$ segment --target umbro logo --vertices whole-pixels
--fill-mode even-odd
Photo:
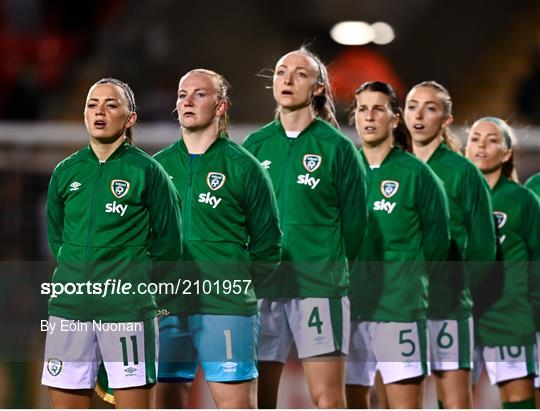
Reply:
[[[265,160],[261,162],[262,167],[265,169],[269,169],[272,162],[268,160]]]
[[[76,181],[74,181],[68,186],[70,187],[70,191],[75,191],[79,190],[79,189],[82,185],[82,184]]]

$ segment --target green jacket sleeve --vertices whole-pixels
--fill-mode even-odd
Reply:
[[[535,323],[536,330],[540,332],[540,200],[531,193],[529,204],[525,209],[522,221],[522,232],[524,233],[529,255],[529,296]]]
[[[364,167],[359,154],[352,142],[348,141],[337,153],[334,173],[335,177],[337,193],[340,209],[340,217],[341,231],[345,246],[346,256],[350,262],[354,261],[360,250],[365,231],[367,228],[367,219],[368,213],[367,206],[366,183],[366,175]]]
[[[47,215],[48,241],[51,252],[54,258],[57,259],[59,250],[62,243],[64,219],[64,206],[62,196],[58,193],[56,169],[51,178],[48,189],[46,209]]]
[[[279,265],[281,257],[281,238],[282,234],[279,225],[277,202],[269,176],[254,159],[253,166],[246,170],[243,189],[244,193],[242,203],[246,217],[246,226],[249,237],[248,248],[251,260],[251,273],[254,285],[259,286]]]
[[[462,192],[462,208],[464,211],[465,222],[468,229],[468,236],[463,258],[466,265],[465,269],[468,274],[471,288],[475,290],[491,272],[492,266],[492,262],[495,261],[496,251],[496,243],[497,239],[495,231],[495,227],[489,187],[485,179],[479,172],[475,173],[473,169],[466,177],[466,180],[462,182],[464,188]]]
[[[422,233],[422,246],[425,260],[428,265],[428,270],[430,274],[434,274],[440,267],[437,263],[445,260],[447,256],[450,236],[449,233],[449,210],[445,192],[439,179],[431,170],[426,167],[419,173],[416,194],[417,199],[416,201]]]
[[[157,281],[160,277],[155,275],[163,274],[162,270],[169,271],[177,264],[182,255],[181,226],[180,199],[168,176],[159,164],[156,162],[150,168],[147,185],[147,192],[146,203],[149,215],[149,219],[151,231],[147,245],[148,253],[154,264],[154,277]]]

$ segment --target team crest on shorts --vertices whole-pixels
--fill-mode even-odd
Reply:
[[[303,157],[303,165],[308,172],[313,172],[318,169],[322,161],[322,160],[321,156],[313,154],[305,154]]]
[[[209,172],[207,176],[207,183],[211,190],[217,190],[223,186],[227,177],[224,174],[216,172]]]
[[[496,219],[497,228],[502,228],[505,224],[507,220],[507,214],[503,212],[495,211],[494,210],[494,214]]]
[[[128,181],[115,179],[111,181],[111,190],[114,196],[118,198],[121,198],[125,196],[128,192],[130,187],[130,183]]]
[[[55,358],[50,358],[47,363],[47,369],[49,373],[53,376],[56,376],[61,372],[62,368],[62,361]]]
[[[381,191],[383,195],[387,198],[389,198],[393,196],[397,193],[399,186],[399,182],[391,180],[385,180],[381,182]]]

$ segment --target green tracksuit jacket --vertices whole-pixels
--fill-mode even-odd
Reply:
[[[428,318],[435,319],[466,319],[472,315],[472,301],[469,285],[476,286],[491,272],[496,250],[496,240],[489,186],[481,173],[469,160],[448,148],[445,144],[441,144],[426,162],[443,182],[449,205],[451,241],[447,261],[438,274],[430,278]]]
[[[253,156],[223,135],[211,145],[203,155],[191,157],[182,139],[154,155],[168,173],[182,200],[183,208],[183,229],[185,265],[184,276],[191,284],[188,295],[189,307],[184,311],[201,314],[251,315],[257,314],[257,302],[254,290],[278,267],[281,251],[281,234],[276,203],[269,178]],[[234,285],[232,290],[230,284],[241,284],[241,291]]]
[[[525,186],[535,193],[540,200],[540,173],[532,176],[526,181]],[[533,304],[533,313],[535,316],[536,331],[540,331],[540,296],[536,295],[537,296],[532,298]],[[531,268],[532,272],[536,271],[536,272],[540,271],[540,262],[536,261],[531,262]],[[534,277],[530,277],[533,279],[533,284],[531,284],[531,290],[536,290],[537,293],[540,292],[540,284],[534,282]],[[538,349],[540,350],[540,346]]]
[[[446,258],[449,242],[448,207],[441,182],[428,166],[412,155],[394,146],[379,167],[371,169],[363,153],[362,155],[368,174],[368,205],[369,209],[368,230],[351,278],[351,318],[355,320],[368,321],[381,321],[410,322],[426,318],[426,312],[428,300],[428,280],[430,276],[437,275],[440,268],[437,263]]]
[[[53,276],[53,283],[80,283],[103,284],[108,280],[116,280],[132,286],[128,293],[111,293],[111,288],[106,296],[86,289],[80,294],[63,294],[49,300],[49,315],[84,321],[97,320],[117,322],[124,321],[138,321],[155,316],[157,310],[154,296],[138,290],[139,283],[160,282],[163,275],[175,268],[181,256],[181,238],[179,200],[174,188],[160,165],[145,152],[125,142],[102,164],[89,145],[61,162],[55,169],[50,181],[47,200],[48,238],[51,251],[58,264]]]
[[[525,183],[525,186],[535,193],[539,198],[540,196],[540,173],[537,173],[529,178]]]
[[[243,146],[250,151],[268,171],[277,197],[283,234],[283,260],[276,279],[258,292],[258,297],[274,298],[319,297],[340,297],[346,295],[349,283],[348,261],[352,261],[358,253],[366,226],[365,173],[357,152],[350,140],[331,125],[320,119],[316,119],[295,138],[288,138],[279,120],[275,120],[249,136]]]
[[[540,254],[540,206],[538,198],[529,190],[501,175],[501,177],[491,192],[494,212],[496,219],[499,246],[498,255],[499,264],[482,285],[475,302],[477,344],[484,346],[497,346],[506,345],[513,346],[533,344],[535,327],[532,310],[540,311],[540,272],[539,268]],[[540,329],[538,322],[535,326]]]

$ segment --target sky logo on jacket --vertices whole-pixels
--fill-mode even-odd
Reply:
[[[495,217],[497,230],[499,230],[506,224],[507,220],[507,214],[503,212],[498,211],[494,211],[494,215]],[[506,237],[506,235],[500,235],[502,236],[498,236],[499,244],[503,243]]]
[[[309,172],[305,174],[298,175],[297,179],[297,183],[302,185],[306,185],[312,189],[312,190],[316,188],[320,181],[320,179],[316,179],[315,177],[311,177],[309,173],[317,170],[320,166],[322,160],[321,156],[313,154],[306,154],[303,156],[302,165]]]
[[[399,182],[392,180],[383,180],[381,183],[380,190],[384,197],[390,198],[396,194],[398,190],[399,186]],[[374,202],[373,211],[384,211],[391,215],[397,203],[389,201],[383,198],[383,199]]]
[[[224,174],[216,172],[209,172],[207,176],[206,181],[211,190],[215,191],[221,188],[224,184],[226,180],[226,176]],[[214,210],[222,200],[222,198],[219,198],[212,195],[210,191],[206,193],[200,193],[198,197],[198,202],[211,205]]]

